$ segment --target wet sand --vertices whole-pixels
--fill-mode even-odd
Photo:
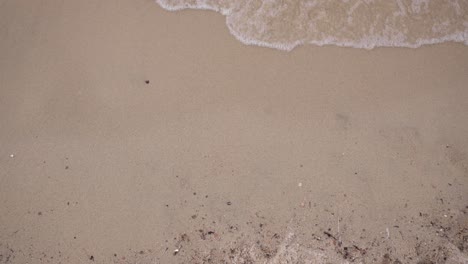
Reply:
[[[468,263],[468,257],[468,47],[455,43],[413,49],[381,48],[370,51],[346,48],[306,46],[288,52],[243,45],[230,35],[221,16],[213,12],[189,11],[174,13],[165,11],[152,1],[20,1],[0,1],[0,263],[395,263]]]

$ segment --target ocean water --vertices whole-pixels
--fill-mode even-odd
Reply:
[[[377,47],[406,47],[415,48],[428,44],[433,44],[445,42],[461,42],[468,46],[468,0],[155,0],[159,5],[165,9],[173,11],[184,9],[198,9],[213,10],[222,14],[226,17],[226,24],[230,31],[237,39],[246,44],[262,46],[286,50],[291,50],[296,46],[305,44],[324,45],[331,45],[370,49]]]

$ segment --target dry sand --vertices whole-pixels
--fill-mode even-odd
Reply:
[[[0,8],[0,263],[353,263],[468,263],[468,47],[450,44],[413,49],[388,48],[369,51],[345,48],[307,46],[288,52],[242,45],[230,35],[221,16],[211,12],[189,11],[177,13],[166,12],[151,0],[53,1],[1,0]]]

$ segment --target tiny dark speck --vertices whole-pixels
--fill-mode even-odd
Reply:
[[[41,216],[42,214],[42,212],[38,212],[38,215]]]
[[[69,168],[69,166],[66,166],[65,169],[68,170]]]
[[[90,256],[89,259],[92,261],[94,261],[94,256]]]
[[[232,203],[231,202],[227,202],[227,204],[229,207]]]
[[[151,82],[149,80],[145,80],[145,83],[148,84]]]

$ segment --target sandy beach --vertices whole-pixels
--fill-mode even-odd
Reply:
[[[372,50],[332,47],[303,46],[288,52],[242,44],[230,34],[221,15],[208,11],[167,12],[151,0],[54,1],[0,0],[0,263],[354,263],[396,264],[401,263],[468,263],[468,47],[461,44],[448,43],[417,48],[377,48]]]

